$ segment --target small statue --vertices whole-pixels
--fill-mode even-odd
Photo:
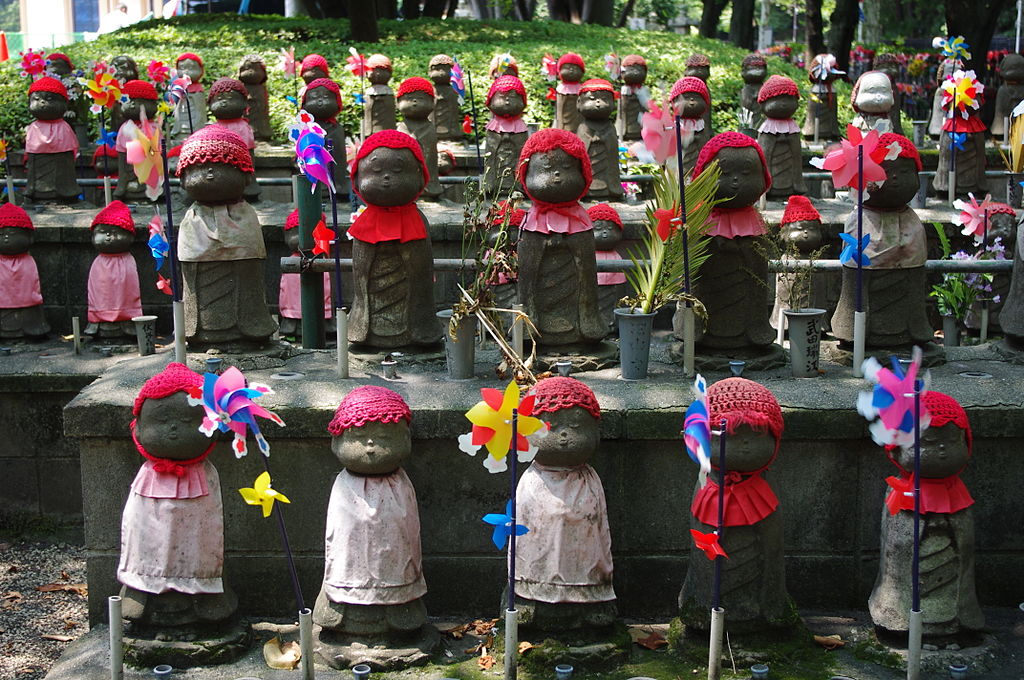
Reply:
[[[269,108],[267,88],[267,77],[266,65],[261,55],[253,53],[243,57],[239,63],[238,78],[245,86],[248,111],[248,119],[255,141],[270,141],[273,134],[269,118]]]
[[[501,200],[491,208],[491,225],[486,235],[488,248],[485,252],[484,261],[490,261],[496,258],[501,258],[502,262],[496,265],[491,277],[487,282],[493,292],[496,306],[510,310],[516,302],[517,292],[517,242],[521,227],[527,212],[520,208],[513,208],[509,201]],[[507,234],[499,251],[492,250],[498,245],[500,236],[503,231]]]
[[[207,123],[207,111],[206,104],[207,98],[204,94],[202,80],[205,71],[202,59],[194,53],[188,52],[179,55],[174,65],[179,75],[188,76],[191,83],[186,89],[186,93],[177,103],[174,112],[174,117],[169,136],[176,139],[182,139],[204,127]]]
[[[887,147],[895,142],[900,147],[899,158],[880,163],[887,177],[881,185],[868,183],[863,206],[862,233],[871,237],[863,253],[870,258],[870,265],[863,268],[863,306],[867,319],[865,343],[868,349],[931,343],[933,332],[927,317],[926,303],[929,292],[924,265],[927,258],[926,234],[920,219],[908,203],[918,191],[918,173],[922,167],[919,155],[911,140],[892,133],[880,135],[879,145]],[[856,259],[850,259],[843,268],[841,296],[832,319],[832,334],[845,343],[852,343],[856,305]],[[857,236],[857,214],[855,209],[846,220],[846,233]]]
[[[901,115],[903,104],[903,94],[898,85],[900,73],[900,64],[895,54],[884,53],[876,56],[874,62],[874,68],[888,76],[892,85],[893,105],[889,111],[889,118],[891,127],[889,131],[900,135],[904,135],[902,124]]]
[[[738,113],[739,123],[739,131],[749,136],[756,138],[759,127],[764,120],[764,115],[761,108],[759,96],[767,74],[767,64],[765,58],[758,54],[748,54],[741,62],[741,76],[744,82],[740,95],[740,104]]]
[[[806,187],[803,177],[800,129],[792,117],[798,108],[799,91],[794,80],[784,76],[773,75],[765,83],[757,97],[765,118],[758,129],[757,140],[765,155],[772,180],[772,185],[767,194],[768,200],[783,200],[794,194],[806,194]]]
[[[518,77],[519,73],[518,65],[514,56],[509,53],[502,53],[494,56],[490,61],[488,71],[492,80],[496,79],[502,76],[507,75]]]
[[[28,214],[21,208],[9,202],[0,205],[0,339],[25,337],[31,340],[43,340],[51,330],[45,318],[38,269],[34,259],[28,252],[32,244],[34,227]]]
[[[797,616],[786,590],[783,520],[774,491],[763,475],[777,458],[784,426],[780,404],[769,389],[748,379],[733,377],[710,384],[706,390],[711,425],[716,429],[725,418],[727,431],[723,526],[719,543],[729,558],[721,561],[721,606],[727,610],[730,631],[751,632],[791,626]],[[680,618],[686,626],[705,631],[710,629],[711,585],[715,564],[691,542],[687,573],[679,596]],[[716,454],[711,457],[712,471],[704,486],[696,485],[691,508],[690,528],[706,534],[717,530],[719,512],[718,505],[722,475]],[[711,443],[712,452],[719,451],[719,435],[714,434]]]
[[[770,325],[764,281],[768,280],[768,264],[765,250],[755,245],[758,238],[766,233],[764,223],[754,204],[771,187],[772,181],[762,150],[756,141],[738,132],[726,132],[713,137],[703,148],[694,168],[695,177],[717,158],[721,173],[715,197],[724,200],[711,210],[709,254],[693,287],[693,293],[706,307],[708,318],[705,330],[697,329],[697,350],[711,354],[744,350],[760,352],[773,343],[776,336]],[[678,313],[673,321],[676,337],[683,340],[682,319]]]
[[[490,196],[506,195],[518,186],[515,175],[520,154],[529,134],[522,115],[526,107],[527,95],[523,83],[516,76],[500,76],[492,82],[486,97],[485,104],[492,114],[491,119],[487,124],[485,141],[487,152],[484,163],[483,190]]]
[[[824,245],[821,217],[808,198],[798,195],[789,196],[781,222],[779,237],[784,249],[781,259],[785,262],[794,258],[809,259],[813,253]],[[824,299],[825,278],[812,273],[805,274],[808,278],[806,284],[798,285],[798,274],[794,273],[776,273],[775,300],[770,322],[777,329],[785,326],[786,321],[782,313],[783,309],[819,308],[818,301]]]
[[[96,175],[97,179],[103,179],[108,177],[113,180],[117,180],[119,176],[118,165],[118,154],[115,147],[110,146],[106,144],[99,144],[94,151],[91,165]]]
[[[989,207],[988,238],[988,253],[984,252],[985,248],[979,242],[976,255],[992,258],[995,252],[995,259],[1013,259],[1016,243],[1017,220],[1015,210],[1005,203],[991,203]],[[978,331],[981,327],[982,303],[981,297],[987,300],[989,315],[989,334],[1001,332],[1000,314],[1009,293],[1011,282],[1011,275],[1003,273],[994,273],[991,278],[990,291],[983,292],[972,305],[964,320],[965,327]],[[997,254],[1002,248],[1002,255]]]
[[[802,131],[805,138],[826,141],[834,141],[839,139],[841,135],[838,122],[837,105],[833,84],[839,77],[845,75],[845,72],[837,70],[837,60],[832,54],[819,54],[814,57],[808,69],[809,80],[812,84],[804,123]]]
[[[368,137],[360,147],[352,166],[353,191],[367,204],[365,210],[355,218],[348,230],[352,243],[353,277],[353,298],[348,337],[350,342],[374,348],[391,349],[412,345],[435,346],[442,337],[436,318],[433,291],[433,259],[427,220],[417,207],[416,200],[430,179],[419,144],[411,136],[396,130],[385,130]]]
[[[623,239],[623,223],[617,211],[611,206],[605,203],[600,203],[588,208],[588,214],[593,222],[596,261],[626,259],[614,249]],[[610,328],[614,325],[614,309],[619,306],[618,302],[627,292],[625,285],[627,281],[624,272],[605,272],[597,271],[598,303],[601,317]]]
[[[710,96],[704,81],[692,76],[686,76],[676,81],[669,96],[675,114],[679,116],[683,150],[683,175],[688,176],[692,174],[700,152],[711,136],[704,114],[710,107]],[[674,167],[677,162],[676,153],[669,155],[669,166]]]
[[[254,179],[252,160],[244,141],[232,132],[218,126],[207,126],[188,138],[182,146],[177,168],[182,187],[195,202],[179,224],[178,253],[182,273],[186,339],[193,348],[240,344],[245,347],[262,347],[277,328],[266,305],[264,266],[266,251],[256,210],[242,198],[246,185]]]
[[[347,150],[345,130],[337,121],[337,117],[343,107],[340,86],[332,80],[324,78],[311,81],[303,91],[301,99],[301,107],[314,117],[315,121],[324,129],[331,146],[330,152],[334,162],[332,170],[337,194],[347,196],[351,191],[351,184],[348,173]]]
[[[366,59],[366,67],[369,71],[367,77],[370,85],[364,94],[364,105],[362,127],[362,136],[367,137],[382,130],[391,130],[396,129],[396,103],[393,90],[387,85],[392,76],[392,65],[390,59],[382,54],[375,54]]]
[[[127,98],[120,104],[123,122],[118,131],[115,144],[117,155],[118,181],[113,193],[113,198],[135,202],[148,200],[145,193],[146,187],[138,178],[127,158],[127,144],[136,139],[136,132],[141,124],[143,113],[148,121],[153,121],[157,115],[159,100],[156,89],[149,81],[133,80],[123,84],[122,95]]]
[[[435,92],[430,80],[420,77],[406,78],[400,85],[396,97],[398,111],[402,113],[403,119],[397,129],[415,138],[420,145],[430,177],[428,182],[421,195],[427,200],[437,200],[441,195],[443,190],[438,180],[437,136],[435,127],[429,117],[434,108]]]
[[[207,101],[208,107],[215,120],[212,124],[232,132],[242,139],[248,150],[251,159],[254,165],[255,136],[246,116],[248,112],[248,93],[242,81],[226,77],[217,79],[211,86]],[[254,181],[247,184],[244,195],[247,200],[254,201],[259,199],[259,185]]]
[[[1000,325],[1006,336],[1006,340],[1009,346],[1017,351],[1024,350],[1024,229],[1018,222],[1013,250],[1013,266],[1009,289],[1004,298],[1002,308],[1000,312]],[[0,230],[1,237],[4,230]]]
[[[462,141],[465,137],[461,127],[462,117],[459,96],[451,85],[452,69],[455,62],[448,54],[438,54],[433,57],[429,64],[428,76],[435,88],[435,100],[434,109],[430,115],[430,120],[434,123],[438,141]]]
[[[939,144],[939,157],[933,185],[937,193],[945,196],[949,187],[949,173],[952,162],[952,147],[956,144],[955,161],[955,191],[957,196],[962,197],[971,193],[983,195],[987,190],[985,143],[986,139],[986,127],[977,110],[968,107],[966,121],[959,112],[944,119]],[[978,93],[979,104],[983,102],[983,94]]]
[[[143,315],[137,264],[130,251],[134,240],[135,224],[128,207],[122,201],[114,200],[95,216],[91,225],[93,247],[99,252],[90,268],[87,287],[88,299],[87,325],[83,333],[100,337],[135,338],[136,332],[132,318]]]
[[[926,391],[921,394],[921,409],[930,416],[931,424],[920,435],[920,598],[924,636],[942,638],[968,631],[980,631],[984,626],[984,617],[976,595],[975,579],[973,499],[959,475],[965,468],[972,454],[972,434],[966,412],[954,398],[940,392]],[[900,478],[887,478],[890,489],[886,497],[881,520],[881,549],[878,576],[868,602],[872,621],[881,629],[907,635],[912,600],[911,567],[915,527],[912,496],[914,461],[913,445],[887,449],[888,458],[900,469]]]
[[[621,182],[618,159],[619,142],[611,116],[615,107],[615,93],[611,83],[602,79],[588,79],[580,88],[577,100],[577,106],[583,119],[577,130],[577,134],[584,143],[591,162],[593,177],[587,198],[592,200],[605,199],[616,201],[622,200],[624,195]]]
[[[1007,119],[1009,119],[1011,112],[1024,97],[1024,56],[1016,53],[1009,53],[1001,60],[999,72],[1003,82],[996,93],[995,110],[991,131],[993,137],[1003,138]]]
[[[122,84],[130,81],[139,79],[139,72],[136,62],[130,56],[124,55],[120,55],[114,57],[111,61],[111,65],[114,69],[114,77]],[[110,109],[110,129],[115,130],[119,129],[124,120],[119,106],[115,106]]]
[[[575,133],[582,121],[582,116],[577,107],[577,100],[580,88],[580,82],[585,72],[584,62],[580,55],[573,53],[566,53],[559,58],[556,65],[560,82],[556,88],[556,109],[552,128],[562,129]]]
[[[710,76],[710,60],[706,55],[699,53],[694,53],[688,57],[685,63],[684,77],[694,77],[700,79],[707,87]],[[710,102],[703,114],[706,129],[709,137],[713,134],[713,129]]]
[[[334,480],[327,512],[324,580],[312,615],[321,629],[319,636],[321,658],[335,669],[366,660],[376,647],[413,649],[402,661],[409,664],[425,658],[439,642],[438,632],[428,622],[423,597],[428,591],[422,574],[420,527],[415,489],[402,466],[412,456],[411,411],[401,396],[388,388],[363,385],[346,394],[327,429],[332,436],[331,449],[344,468]]]
[[[600,341],[607,334],[607,327],[602,321],[597,302],[595,243],[591,219],[579,202],[588,190],[591,179],[590,161],[582,141],[574,133],[558,129],[543,129],[531,136],[523,147],[517,168],[517,177],[533,203],[523,223],[518,250],[519,276],[519,300],[540,333],[539,345],[555,347],[583,343],[588,344]]]
[[[301,339],[302,334],[301,317],[302,319],[300,274],[292,273],[281,273],[279,287],[279,334],[284,337],[292,337]],[[288,214],[284,227],[284,239],[286,247],[293,257],[299,257],[299,214],[297,209]],[[332,292],[332,275],[326,272],[323,275],[324,297],[324,317],[327,321],[327,330],[328,334],[334,331]],[[326,223],[326,216],[321,214],[321,221]]]
[[[943,82],[948,78],[953,75],[955,67],[955,61],[951,59],[944,59],[937,70],[937,87],[933,96],[933,103],[931,115],[929,122],[928,133],[934,139],[938,139],[943,130],[943,126],[947,119],[946,111],[944,109],[944,92],[942,86]]]
[[[534,631],[573,635],[574,631],[606,628],[615,624],[617,613],[616,598],[612,583],[613,565],[605,496],[600,478],[588,462],[597,450],[600,440],[600,407],[591,389],[574,378],[556,376],[541,380],[534,389],[535,398],[534,415],[548,422],[548,435],[539,440],[536,456],[519,481],[517,488],[518,521],[530,529],[530,539],[518,541],[516,555],[516,603],[521,627],[529,634]]]
[[[641,115],[648,110],[648,103],[651,97],[649,89],[645,84],[648,73],[648,67],[645,59],[641,56],[633,54],[622,59],[620,75],[624,83],[621,87],[616,120],[616,130],[620,139],[624,141],[636,141],[641,139]]]
[[[863,132],[867,132],[874,129],[881,133],[892,132],[891,117],[891,110],[895,103],[894,88],[888,76],[881,71],[867,71],[858,77],[851,94],[851,105],[855,113],[852,124]]]
[[[302,59],[299,70],[301,78],[307,86],[315,80],[320,79],[326,79],[330,77],[328,61],[322,56],[314,53],[308,55]]]
[[[27,198],[32,201],[48,201],[72,202],[78,199],[81,192],[76,179],[75,159],[78,154],[78,140],[72,128],[63,118],[69,104],[66,88],[59,80],[47,76],[35,80],[29,88],[29,112],[35,120],[27,126],[25,140],[27,182],[25,192]]]
[[[203,653],[203,646],[213,627],[224,643],[205,652],[220,651],[219,664],[230,661],[243,651],[249,637],[248,628],[236,620],[237,596],[221,579],[224,560],[224,521],[219,474],[208,458],[217,443],[199,431],[205,413],[199,407],[204,378],[180,363],[171,363],[161,372],[146,381],[133,404],[131,434],[137,450],[145,460],[134,479],[122,514],[120,556],[116,577],[121,585],[122,615],[128,622],[126,646],[136,648],[136,657],[141,657],[148,646],[152,653],[179,651],[194,644],[193,652]],[[229,643],[228,624],[235,630],[235,639]]]

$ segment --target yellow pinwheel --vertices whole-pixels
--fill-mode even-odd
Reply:
[[[158,114],[156,121],[148,121],[143,109],[139,126],[130,121],[126,123],[130,139],[127,143],[126,156],[128,161],[132,166],[139,181],[146,186],[145,193],[150,200],[157,200],[162,192],[163,184],[163,161],[161,153],[160,130],[161,118]]]
[[[481,388],[482,401],[473,406],[466,414],[466,418],[473,424],[472,431],[459,437],[460,450],[474,456],[481,447],[486,447],[489,454],[483,465],[493,473],[507,470],[505,458],[512,444],[512,410],[517,407],[518,413],[515,449],[520,461],[530,460],[536,452],[536,446],[529,441],[528,436],[546,434],[547,426],[543,421],[532,416],[535,398],[532,394],[520,400],[520,387],[512,380],[503,392],[492,388]]]
[[[91,96],[94,102],[90,109],[93,113],[97,113],[103,108],[113,108],[121,98],[121,83],[107,71],[98,71],[92,80],[79,79],[80,83],[86,88],[86,93]]]
[[[8,146],[6,140],[0,138],[0,163],[1,163],[7,160]]]
[[[984,90],[984,85],[977,80],[975,72],[971,70],[967,71],[957,70],[942,83],[943,97],[943,108],[953,114],[958,113],[965,119],[969,118],[968,107],[978,109],[980,105],[980,95]]]
[[[271,478],[269,473],[265,471],[256,478],[253,488],[245,488],[239,489],[239,492],[247,504],[262,507],[263,517],[266,518],[271,515],[274,502],[279,501],[283,503],[290,503],[290,500],[285,496],[271,487]]]

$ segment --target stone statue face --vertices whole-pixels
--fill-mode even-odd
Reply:
[[[692,92],[684,92],[677,96],[672,102],[674,110],[681,118],[697,119],[703,116],[707,108],[706,102],[698,93]]]
[[[392,76],[392,70],[384,67],[377,67],[369,71],[368,77],[369,83],[376,85],[383,85],[388,83]]]
[[[318,120],[323,120],[334,117],[338,114],[339,110],[336,94],[322,85],[308,90],[305,94],[305,103],[302,107]]]
[[[203,75],[203,68],[198,62],[192,59],[184,59],[177,63],[177,69],[180,73],[189,77],[194,84],[200,82]]]
[[[532,196],[542,201],[557,203],[576,200],[583,194],[585,183],[580,161],[558,147],[550,151],[533,154],[529,159],[525,182],[526,187]]]
[[[111,63],[115,70],[115,77],[122,83],[139,78],[138,68],[134,60],[130,57],[126,55],[120,55],[113,58]]]
[[[451,66],[446,64],[434,64],[429,67],[428,74],[428,78],[433,82],[435,86],[450,86],[451,70]]]
[[[893,85],[897,82],[899,74],[899,69],[897,63],[884,63],[876,66],[876,70],[877,70],[885,74]]]
[[[965,433],[954,423],[947,423],[940,427],[932,426],[921,433],[921,477],[926,478],[943,478],[959,472],[967,463],[969,458]],[[905,470],[913,470],[914,462],[914,454],[913,447],[900,447],[898,455],[898,462]]]
[[[351,473],[363,475],[380,475],[389,474],[400,468],[411,456],[411,431],[408,424],[404,420],[395,423],[369,422],[361,426],[348,428],[340,435],[332,438],[331,449],[343,466]]]
[[[998,213],[989,215],[988,236],[990,243],[996,238],[1000,238],[1003,246],[1007,249],[1008,253],[1013,251],[1015,243],[1016,231],[1015,217],[1005,213]]]
[[[821,223],[816,221],[810,220],[787,223],[781,226],[780,237],[785,243],[792,244],[802,253],[809,253],[822,246]]]
[[[613,93],[606,91],[591,91],[580,94],[577,100],[577,106],[578,110],[585,119],[590,120],[600,121],[609,119],[615,107],[615,101]]]
[[[757,431],[746,425],[738,425],[734,433],[727,434],[726,447],[726,471],[753,472],[762,468],[771,462],[775,447],[775,440],[768,431]],[[717,468],[719,446],[720,439],[719,435],[712,434],[711,440],[712,458],[712,465]]]
[[[699,78],[706,83],[710,75],[710,66],[691,66],[684,69],[684,76],[690,76]]]
[[[413,91],[398,98],[396,103],[398,111],[407,119],[414,120],[426,120],[434,109],[434,98],[422,91]]]
[[[68,101],[63,97],[58,94],[49,92],[38,91],[29,94],[29,112],[36,120],[54,120],[61,119],[68,108]]]
[[[898,158],[890,161],[884,161],[881,165],[886,174],[886,178],[881,187],[873,183],[868,183],[864,205],[875,209],[894,209],[906,206],[916,194],[919,188],[918,173],[913,159],[907,158]]]
[[[860,86],[855,102],[857,108],[866,113],[874,113],[878,114],[887,113],[894,104],[892,86],[887,75],[879,72],[870,72],[863,75],[860,80]]]
[[[123,116],[137,123],[141,122],[141,112],[145,109],[147,120],[151,121],[156,117],[159,101],[139,98],[131,98],[120,104]]]
[[[596,220],[593,225],[593,229],[595,241],[595,248],[598,250],[611,250],[622,241],[622,230],[613,222],[609,220]]]
[[[264,64],[258,61],[244,61],[239,68],[238,79],[248,85],[256,85],[266,82],[267,78],[267,72]]]
[[[534,460],[544,465],[566,467],[584,464],[590,459],[596,450],[600,440],[599,421],[579,405],[551,412],[541,413],[539,417],[550,424],[550,430],[547,436],[538,440],[538,451]]]
[[[328,76],[321,67],[316,66],[302,70],[300,76],[307,85],[313,81],[320,78],[325,78]]]
[[[495,115],[509,117],[521,115],[525,109],[525,104],[521,95],[514,90],[498,91],[492,96],[488,107]]]
[[[752,206],[766,190],[761,161],[755,149],[751,147],[734,148],[728,147],[720,150],[715,156],[719,162],[721,173],[715,198],[726,199],[717,207],[730,209]]]
[[[19,255],[28,252],[33,240],[33,230],[17,227],[0,227],[0,255]]]
[[[767,66],[763,65],[751,64],[741,70],[741,74],[743,81],[747,84],[760,84],[764,82],[767,74]]]
[[[1004,57],[1000,65],[1000,74],[1007,84],[1019,84],[1024,81],[1024,58],[1020,55],[1011,53]]]
[[[760,106],[763,113],[768,117],[774,119],[788,119],[792,118],[798,107],[798,97],[791,95],[780,95],[766,99]]]
[[[133,235],[127,230],[114,225],[97,224],[92,232],[92,242],[94,247],[98,252],[107,254],[129,252],[133,241]]]
[[[559,76],[561,81],[567,83],[576,83],[581,80],[584,72],[585,71],[576,64],[567,63],[562,65],[559,71]]]
[[[47,74],[60,79],[71,74],[71,68],[63,59],[56,59],[51,61],[46,67]]]
[[[284,231],[284,240],[286,247],[290,252],[294,252],[298,251],[299,245],[299,227]]]
[[[209,106],[209,110],[217,120],[231,120],[243,117],[248,107],[246,97],[239,92],[232,90],[231,91],[220,93],[211,99]]]
[[[212,441],[198,430],[205,412],[198,406],[189,406],[185,392],[177,392],[161,399],[148,399],[144,402],[136,424],[136,436],[139,442],[148,453],[156,457],[174,460],[186,460],[201,455],[209,446]]]
[[[181,182],[189,196],[198,203],[210,205],[219,205],[236,202],[241,199],[245,188],[251,180],[251,175],[230,164],[222,163],[205,163],[188,166],[182,173]]]
[[[386,207],[393,207],[405,205],[415,200],[424,187],[423,173],[413,153],[408,149],[393,149],[379,146],[359,162],[357,176],[359,193],[368,204]]]
[[[644,84],[648,73],[648,68],[640,64],[630,64],[630,65],[622,67],[620,75],[624,83],[631,86],[639,86]]]

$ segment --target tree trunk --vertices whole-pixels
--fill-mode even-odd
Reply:
[[[964,65],[966,69],[974,69],[980,78],[984,77],[987,53],[1001,12],[1009,4],[1009,0],[945,0],[945,13],[947,25],[957,27],[957,32],[965,38],[972,56],[971,60],[966,60]]]
[[[729,41],[738,46],[749,49],[754,49],[754,0],[733,0],[729,32]]]
[[[584,22],[605,26],[612,26],[614,22],[614,4],[613,0],[591,0],[589,13],[584,16]]]
[[[409,20],[419,18],[421,15],[419,3],[419,0],[402,0],[402,12],[403,18]]]
[[[636,1],[637,0],[626,0],[618,19],[616,25],[619,29],[625,27],[628,18],[632,15]]]
[[[374,0],[376,8],[376,14],[379,19],[397,19],[397,0]],[[360,12],[364,10],[356,10]]]
[[[808,53],[804,63],[809,63],[815,55],[825,52],[825,46],[823,29],[821,0],[805,0],[805,15],[806,41]]]
[[[722,13],[729,0],[703,0],[703,7],[699,30],[700,36],[710,38],[718,38],[718,27]]]
[[[366,2],[362,0],[348,0],[347,7],[350,19],[350,28],[353,40],[357,42],[364,42],[375,43],[379,41],[379,34],[377,20],[376,5],[372,2]]]
[[[425,0],[422,11],[422,17],[438,18],[442,18],[447,4],[444,0]]]
[[[828,51],[835,56],[838,62],[838,70],[848,71],[849,61],[849,54],[856,30],[859,18],[859,5],[858,0],[836,0],[835,8],[830,17],[830,26],[827,44]]]
[[[492,13],[490,4],[485,0],[468,0],[469,5],[474,19],[483,20],[494,18]]]

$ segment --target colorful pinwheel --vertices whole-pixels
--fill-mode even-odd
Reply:
[[[170,68],[161,61],[151,60],[147,67],[147,76],[156,84],[162,84],[166,82],[170,79]]]
[[[953,74],[945,79],[942,84],[943,96],[942,108],[949,112],[950,117],[957,113],[966,120],[969,116],[968,108],[978,110],[981,104],[980,94],[984,91],[984,85],[978,81],[973,70],[966,71],[956,70]]]
[[[520,387],[512,380],[504,392],[491,388],[481,388],[482,400],[466,412],[466,417],[473,425],[471,432],[458,437],[460,450],[474,457],[481,447],[487,447],[488,455],[483,464],[492,474],[507,470],[506,456],[512,443],[512,408],[518,408],[518,427],[515,448],[519,462],[528,462],[535,456],[537,447],[527,438],[531,435],[543,436],[547,434],[547,426],[543,421],[532,416],[535,397],[531,394],[520,401]]]
[[[284,425],[283,420],[275,414],[254,403],[253,399],[273,393],[269,387],[254,383],[248,383],[241,372],[235,367],[230,367],[220,375],[205,373],[202,395],[202,405],[206,413],[199,430],[207,436],[212,436],[217,430],[235,433],[232,448],[239,459],[247,453],[246,439],[247,431],[251,429],[261,452],[269,457],[270,445],[262,435],[255,417],[267,418],[280,426]]]
[[[686,450],[691,459],[699,465],[699,486],[704,486],[711,468],[710,456],[711,452],[709,413],[707,398],[707,382],[699,373],[694,380],[693,390],[695,398],[685,413],[683,435]]]
[[[100,112],[104,108],[112,108],[122,100],[121,83],[110,73],[104,70],[97,70],[93,79],[89,80],[83,78],[79,81],[86,89],[86,93],[92,98],[93,103],[90,107],[90,111],[95,114]]]
[[[812,79],[823,82],[827,80],[830,75],[844,75],[845,71],[841,71],[836,68],[838,62],[834,55],[827,54],[816,55],[809,68],[809,73]]]
[[[457,59],[453,57],[453,62],[450,73],[450,82],[453,89],[458,96],[460,105],[464,102],[466,89],[465,78],[463,70]]]
[[[192,83],[191,78],[186,75],[179,75],[169,82],[165,96],[168,102],[175,106],[187,93]]]
[[[690,532],[696,547],[700,550],[702,550],[708,559],[714,561],[719,555],[728,559],[728,556],[720,544],[717,532],[703,533],[697,530],[691,529]]]
[[[878,131],[873,129],[865,135],[856,127],[850,124],[847,128],[847,139],[843,139],[838,147],[834,147],[824,158],[814,158],[809,161],[814,167],[831,171],[835,188],[846,187],[863,190],[867,182],[883,183],[887,176],[880,165],[883,161],[896,159],[900,151],[899,143],[893,142],[887,146],[880,146]],[[858,147],[863,147],[863,175],[858,174]]]
[[[330,247],[335,237],[334,231],[328,228],[323,220],[319,220],[312,233],[314,243],[313,254],[324,254],[326,255],[330,253]]]
[[[296,75],[297,63],[296,63],[294,46],[290,46],[287,50],[281,47],[280,54],[280,67],[284,73],[286,75],[294,78]]]
[[[138,126],[131,120],[125,122],[125,129],[129,139],[126,145],[126,156],[140,182],[146,186],[145,193],[150,200],[156,200],[161,194],[163,187],[163,161],[161,153],[161,130],[162,116],[158,115],[155,121],[148,121],[143,109]]]
[[[523,525],[513,523],[512,516],[512,501],[507,501],[505,514],[495,513],[486,514],[481,520],[493,526],[492,541],[498,550],[503,550],[509,538],[514,532],[516,536],[521,536],[529,532],[529,529]]]
[[[364,77],[368,75],[370,69],[367,67],[366,58],[355,49],[349,47],[350,56],[346,57],[346,64],[345,68],[353,75],[357,77]]]
[[[612,52],[603,56],[604,67],[612,80],[618,80],[620,75],[621,67],[621,59],[613,52]]]
[[[5,162],[7,159],[8,146],[6,140],[0,138],[0,162]]]
[[[330,192],[335,192],[334,184],[331,180],[330,167],[333,159],[326,147],[326,131],[316,123],[312,115],[302,109],[298,115],[297,123],[289,129],[289,137],[295,142],[295,150],[298,166],[312,184],[311,190],[315,191],[317,181],[325,184]]]
[[[156,288],[160,291],[167,295],[173,295],[173,288],[171,280],[159,274],[157,276]]]
[[[950,220],[955,224],[963,227],[962,235],[974,235],[976,242],[982,242],[985,228],[985,212],[991,209],[992,204],[991,195],[986,195],[980,205],[972,193],[968,193],[970,202],[958,199],[953,202],[953,207],[961,212]]]
[[[870,234],[863,235],[859,244],[855,235],[840,232],[839,237],[843,241],[844,245],[839,257],[841,264],[853,261],[863,267],[870,266],[871,260],[864,252],[870,242]]]
[[[671,107],[666,103],[663,108],[659,108],[657,104],[651,101],[647,112],[642,115],[641,122],[641,131],[642,145],[634,145],[632,149],[639,159],[646,162],[645,155],[661,166],[676,151],[674,127],[674,122]]]
[[[896,357],[892,357],[892,370],[882,367],[876,359],[870,358],[863,363],[864,377],[876,384],[872,391],[859,393],[856,411],[872,422],[868,429],[877,444],[884,446],[911,446],[914,442],[914,396],[915,382],[921,369],[922,349],[915,347],[912,354],[912,360],[905,373]],[[931,418],[923,408],[920,417],[920,427],[922,431],[928,427]]]
[[[542,57],[541,66],[541,74],[545,76],[548,81],[554,81],[558,79],[558,75],[557,60],[553,58],[551,54],[546,54]]]
[[[933,47],[941,49],[944,57],[950,59],[961,61],[971,59],[971,54],[968,50],[969,46],[966,42],[964,36],[952,36],[948,38],[937,37],[933,39]]]
[[[271,515],[274,502],[290,503],[290,500],[285,496],[271,487],[271,478],[269,472],[263,471],[256,479],[252,488],[240,488],[239,492],[247,504],[262,507],[263,517],[267,518]]]
[[[30,77],[34,80],[42,77],[45,73],[46,61],[44,55],[30,49],[25,52],[20,53],[22,57],[21,62],[21,70],[20,75],[23,77]]]

